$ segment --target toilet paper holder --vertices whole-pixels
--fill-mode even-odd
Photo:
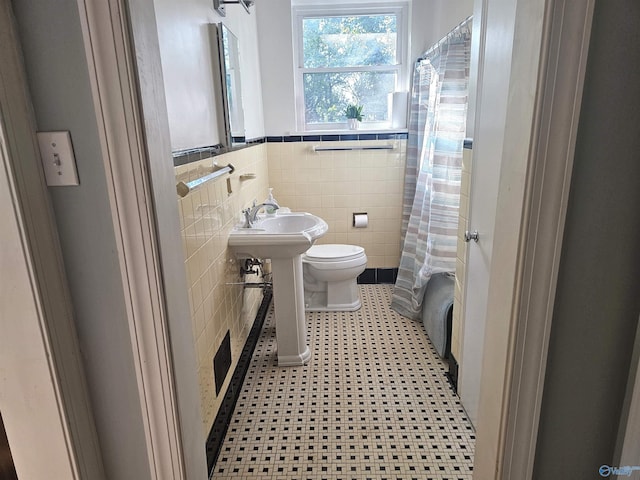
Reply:
[[[366,228],[368,225],[368,216],[367,212],[355,212],[354,214],[353,212],[352,226],[355,228]]]

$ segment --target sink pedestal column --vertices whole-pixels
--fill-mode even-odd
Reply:
[[[301,255],[297,255],[287,258],[271,258],[273,278],[274,303],[276,322],[277,353],[279,366],[298,366],[307,363],[311,356],[311,351],[307,345],[302,262]]]

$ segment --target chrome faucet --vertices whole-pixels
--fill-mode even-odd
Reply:
[[[279,206],[276,204],[268,202],[261,203],[256,205],[254,201],[253,207],[242,210],[245,218],[245,222],[242,228],[251,228],[256,221],[258,212],[264,207],[271,206],[275,210],[279,209]]]

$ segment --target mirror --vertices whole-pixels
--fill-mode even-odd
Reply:
[[[220,96],[218,104],[222,106],[219,113],[218,118],[221,125],[220,133],[221,141],[226,148],[241,145],[246,143],[241,84],[240,60],[238,39],[223,23],[211,25],[215,29],[218,55],[217,64]]]

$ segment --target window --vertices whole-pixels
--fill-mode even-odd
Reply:
[[[294,10],[294,42],[297,61],[296,72],[297,124],[301,131],[317,130],[346,129],[345,107],[349,104],[362,105],[362,129],[382,129],[390,127],[388,103],[389,93],[406,89],[404,68],[406,51],[406,4],[392,7],[340,7],[329,9],[298,8]]]

